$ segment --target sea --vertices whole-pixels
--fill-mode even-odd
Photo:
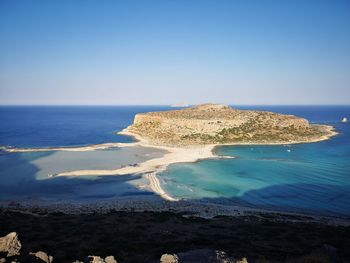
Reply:
[[[237,108],[270,111],[295,115],[306,118],[312,123],[329,124],[335,127],[339,134],[327,141],[304,144],[264,146],[255,145],[237,146],[220,146],[215,148],[216,154],[235,158],[219,158],[202,160],[192,163],[181,163],[170,165],[167,170],[159,174],[162,186],[171,196],[182,199],[276,210],[350,217],[350,123],[342,123],[341,119],[345,117],[350,118],[350,106],[232,106]],[[71,201],[112,200],[119,197],[150,196],[155,194],[139,187],[148,183],[141,175],[107,176],[51,177],[49,174],[72,170],[91,169],[115,169],[161,156],[165,152],[153,148],[141,147],[127,147],[87,152],[71,152],[59,151],[10,153],[0,150],[0,201],[19,200]],[[132,124],[135,114],[143,112],[168,110],[173,108],[166,106],[0,106],[0,146],[17,148],[68,147],[115,142],[132,142],[133,138],[115,134],[119,131]]]

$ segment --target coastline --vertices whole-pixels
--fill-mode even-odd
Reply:
[[[217,158],[236,158],[231,156],[219,156],[215,154],[215,148],[223,145],[214,145],[179,147],[174,147],[155,145],[151,144],[146,140],[138,135],[130,132],[126,129],[118,133],[124,135],[135,137],[135,142],[129,143],[107,143],[99,145],[92,145],[76,147],[62,148],[63,150],[84,151],[92,151],[100,149],[106,149],[110,147],[127,147],[140,146],[160,149],[168,151],[162,157],[149,160],[134,166],[129,166],[114,170],[81,170],[58,174],[56,176],[102,175],[114,175],[141,174],[149,183],[147,186],[138,186],[141,190],[145,188],[155,193],[155,196],[136,196],[121,197],[104,201],[96,200],[90,203],[75,201],[67,201],[24,200],[0,201],[0,208],[20,210],[26,212],[34,210],[45,210],[54,212],[73,213],[104,213],[111,210],[124,211],[152,211],[157,212],[170,211],[203,217],[210,218],[221,215],[226,216],[257,216],[264,214],[271,216],[273,221],[280,217],[291,217],[293,222],[295,216],[300,216],[304,222],[315,222],[323,224],[350,225],[350,220],[348,217],[339,215],[326,215],[294,211],[246,207],[242,205],[238,205],[226,203],[211,203],[203,200],[203,201],[176,199],[169,195],[162,187],[159,179],[156,174],[165,170],[167,166],[173,163],[184,162],[195,162],[200,159]],[[317,141],[323,141],[337,134],[332,126],[328,129],[333,132],[326,137],[321,138]],[[42,148],[33,151],[49,151],[55,148]],[[275,143],[270,145],[294,144],[289,142],[287,143]],[[28,152],[32,150],[27,149],[16,149],[19,151]]]
[[[176,147],[158,145],[151,143],[139,135],[131,132],[127,128],[117,133],[123,135],[134,137],[135,142],[127,143],[108,143],[75,147],[63,147],[41,148],[7,148],[3,150],[11,153],[24,152],[66,151],[92,151],[112,148],[135,147],[133,146],[149,147],[164,150],[167,152],[161,157],[152,159],[139,163],[136,165],[131,165],[116,169],[90,170],[76,170],[55,174],[51,177],[64,176],[72,177],[79,176],[120,176],[134,174],[141,175],[148,180],[149,184],[146,188],[159,196],[165,200],[170,201],[180,201],[172,197],[163,189],[157,174],[165,170],[170,165],[176,163],[182,163],[195,162],[202,159],[219,158],[236,158],[231,156],[222,156],[216,155],[214,149],[221,146],[250,145],[284,145],[319,142],[330,139],[332,137],[338,134],[333,126],[323,125],[328,133],[314,140],[304,141],[294,141],[270,143],[238,143],[201,145],[181,146],[174,146]],[[138,186],[140,189],[144,189],[144,187]]]
[[[118,133],[120,134],[133,137],[137,141],[130,143],[108,143],[75,147],[63,147],[41,148],[6,148],[2,150],[10,153],[31,152],[62,151],[70,151],[74,152],[85,151],[92,151],[120,147],[118,148],[140,146],[165,150],[166,152],[162,157],[156,158],[140,163],[136,166],[132,165],[112,170],[76,170],[52,175],[47,179],[59,176],[111,176],[109,175],[118,176],[136,174],[140,174],[150,182],[146,188],[168,201],[179,201],[164,191],[156,174],[165,170],[169,164],[184,162],[195,162],[196,160],[220,157],[213,154],[213,150],[216,145],[211,145],[190,147],[186,148],[182,147],[177,147],[159,146],[151,144],[136,134],[124,130]]]
[[[166,146],[154,144],[151,143],[139,135],[131,132],[127,128],[117,133],[118,134],[133,137],[135,140],[135,142],[125,143],[118,142],[114,143],[109,143],[95,144],[80,146],[69,146],[55,147],[33,148],[12,148],[4,146],[0,146],[0,150],[7,152],[13,153],[22,152],[35,152],[58,151],[89,151],[110,149],[111,148],[140,146],[158,148],[158,149],[187,148],[201,147],[207,145],[199,145],[185,146],[181,145],[177,146]],[[210,144],[215,147],[224,146],[249,145],[282,145],[295,144],[312,143],[324,141],[329,139],[339,134],[333,126],[329,125],[322,125],[325,129],[328,134],[323,135],[318,138],[308,140],[298,141],[274,142],[262,142],[232,143]],[[317,125],[316,123],[311,125]]]
[[[320,137],[316,140],[308,141],[293,141],[282,143],[264,143],[258,144],[254,143],[240,144],[216,144],[181,147],[173,147],[157,145],[152,144],[144,138],[137,134],[131,132],[126,128],[117,134],[135,137],[133,138],[137,141],[128,145],[136,145],[146,147],[151,147],[168,151],[163,157],[152,159],[142,163],[137,166],[129,166],[113,170],[81,170],[66,172],[55,175],[56,176],[80,176],[99,175],[97,176],[114,175],[116,176],[130,174],[141,174],[149,180],[149,189],[166,200],[171,201],[179,201],[171,196],[161,187],[161,184],[157,176],[158,173],[164,171],[171,164],[178,163],[195,162],[199,160],[213,158],[233,158],[230,156],[219,156],[214,153],[214,148],[221,146],[248,145],[282,145],[317,142],[326,140],[338,134],[335,130],[333,126],[324,126],[328,134]]]
[[[122,147],[134,146],[133,143],[105,143],[101,144],[95,144],[83,146],[76,146],[68,147],[70,146],[62,147],[57,147],[37,148],[10,148],[2,147],[1,150],[12,153],[29,152],[37,152],[58,151],[72,151],[70,152],[87,151],[104,150],[106,149]]]
[[[163,189],[160,184],[160,181],[157,176],[156,172],[153,172],[146,175],[150,183],[150,187],[152,190],[152,191],[156,193],[160,196],[166,200],[171,201],[177,201],[179,200],[172,197],[166,192]]]
[[[168,165],[175,163],[195,162],[201,159],[215,158],[219,157],[212,152],[216,145],[210,145],[190,147],[173,147],[153,145],[141,137],[136,134],[123,130],[118,134],[135,137],[135,142],[129,143],[111,143],[74,147],[63,147],[41,148],[8,148],[3,150],[10,153],[31,152],[60,151],[70,151],[74,152],[83,151],[92,151],[118,147],[120,148],[127,147],[133,147],[137,146],[154,148],[166,151],[166,153],[161,157],[148,160],[137,165],[131,165],[112,170],[107,169],[101,170],[78,170],[65,172],[51,175],[48,179],[53,177],[66,176],[72,177],[77,176],[120,176],[134,174],[140,174],[148,180],[149,184],[146,188],[168,201],[179,201],[171,196],[161,187],[161,184],[157,176],[157,173],[164,171]],[[227,158],[224,155],[223,158]]]
[[[25,214],[35,214],[39,216],[46,213],[61,213],[71,215],[96,214],[106,214],[114,211],[125,212],[151,212],[160,213],[169,211],[180,215],[184,217],[196,217],[210,219],[222,216],[233,217],[262,217],[274,222],[289,222],[294,223],[298,222],[322,224],[323,225],[346,226],[350,226],[350,217],[339,215],[329,215],[288,210],[282,210],[268,209],[221,203],[212,203],[204,201],[192,200],[179,200],[176,202],[172,202],[163,198],[147,197],[130,196],[126,197],[119,197],[115,199],[88,202],[70,201],[28,200],[6,201],[0,201],[0,210],[13,211],[19,212]]]
[[[296,141],[278,142],[273,143],[273,142],[252,143],[235,143],[221,144],[217,146],[230,146],[249,145],[287,145],[298,144],[313,143],[325,141],[330,139],[335,136],[339,134],[333,126],[329,125],[321,125],[325,130],[328,134],[323,135],[318,138],[307,140]]]
[[[148,189],[168,201],[179,201],[171,196],[161,187],[161,184],[157,176],[157,173],[164,171],[170,164],[190,162],[195,162],[202,159],[215,158],[221,158],[212,152],[216,145],[211,145],[182,148],[178,147],[156,146],[149,143],[138,136],[133,136],[138,140],[137,142],[131,143],[127,146],[138,146],[155,148],[167,151],[162,157],[156,158],[140,163],[136,166],[128,166],[112,170],[78,170],[56,174],[53,176],[111,176],[109,175],[118,176],[133,174],[141,174],[148,179],[149,183]],[[125,131],[121,134],[132,136],[133,134]],[[227,158],[224,155],[223,158]]]

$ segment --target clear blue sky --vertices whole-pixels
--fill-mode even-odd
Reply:
[[[350,104],[350,1],[296,0],[287,1],[275,0],[240,1],[230,0],[182,0],[98,1],[84,0],[50,1],[22,0],[0,0],[0,104],[158,104],[215,102],[235,104]]]

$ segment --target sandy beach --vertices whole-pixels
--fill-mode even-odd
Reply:
[[[11,153],[26,152],[35,152],[58,151],[67,151],[76,152],[101,150],[111,148],[135,147],[136,146],[147,147],[159,149],[166,151],[166,153],[161,157],[152,159],[139,163],[130,165],[116,169],[92,170],[76,170],[50,175],[50,178],[61,176],[109,176],[111,175],[116,176],[141,174],[148,179],[149,184],[146,188],[151,191],[152,191],[164,199],[170,201],[177,201],[177,199],[173,198],[162,189],[161,184],[156,174],[165,170],[167,166],[174,163],[189,162],[194,162],[201,159],[214,158],[214,157],[219,158],[213,152],[215,145],[211,145],[187,147],[172,147],[152,145],[138,135],[128,132],[125,130],[118,134],[120,134],[134,137],[137,142],[129,143],[109,143],[77,147],[64,147],[42,148],[8,148],[4,150]],[[222,158],[226,158],[224,155]]]
[[[133,137],[137,141],[130,143],[109,143],[76,147],[64,147],[42,148],[8,148],[4,151],[11,152],[34,152],[57,151],[69,151],[73,152],[102,150],[112,148],[135,147],[135,146],[148,147],[164,150],[167,152],[164,155],[158,158],[151,159],[141,163],[133,164],[116,169],[84,170],[74,170],[51,175],[50,177],[65,176],[73,177],[76,176],[116,176],[141,174],[149,181],[149,185],[146,188],[168,201],[179,201],[165,192],[157,176],[158,173],[163,171],[171,164],[177,163],[194,162],[202,159],[215,158],[235,158],[231,156],[218,156],[213,153],[213,149],[218,145],[214,144],[208,145],[200,145],[184,147],[174,147],[155,145],[150,143],[140,136],[125,129],[117,134],[119,134]],[[328,126],[329,135],[321,137],[317,141],[326,140],[337,134],[337,133],[332,126]],[[288,142],[284,143],[275,143],[278,144],[286,144],[305,143],[303,142]],[[243,145],[241,144],[222,144],[225,145]]]
[[[139,163],[130,165],[116,169],[90,170],[75,170],[54,174],[46,179],[48,180],[60,176],[74,177],[79,176],[106,176],[141,175],[146,179],[148,183],[141,185],[135,185],[141,190],[149,190],[156,194],[160,199],[152,197],[140,196],[128,196],[127,198],[119,197],[113,201],[109,200],[104,203],[96,203],[87,205],[81,204],[73,205],[73,203],[65,204],[60,202],[56,204],[52,202],[46,204],[39,201],[32,204],[35,207],[46,207],[55,211],[71,212],[72,209],[78,213],[86,211],[103,211],[106,209],[141,211],[166,211],[170,210],[181,212],[195,213],[202,217],[213,217],[219,215],[228,215],[232,216],[263,213],[282,214],[290,213],[286,211],[278,211],[247,207],[238,206],[231,204],[221,204],[215,203],[199,202],[192,200],[179,200],[171,196],[162,188],[162,184],[157,174],[165,169],[171,164],[176,163],[195,162],[198,160],[212,158],[236,158],[231,156],[217,156],[213,150],[217,145],[206,145],[183,147],[176,147],[160,146],[151,144],[146,140],[137,135],[124,130],[118,134],[121,134],[134,137],[137,141],[130,143],[110,143],[80,147],[60,148],[38,148],[30,149],[28,148],[8,149],[8,152],[53,151],[92,151],[117,147],[148,147],[165,151],[164,155]],[[332,217],[331,221],[335,224],[348,224],[348,220],[344,223],[341,218],[336,220]],[[6,203],[6,201],[0,204],[0,206],[9,207],[14,202]],[[323,216],[319,216],[315,215],[316,221],[325,220]],[[290,211],[291,215],[298,215],[306,216],[305,214]],[[24,209],[28,209],[32,205],[28,204]],[[292,142],[285,144],[294,144]],[[338,133],[334,132],[333,136]],[[329,138],[321,138],[324,140]]]
[[[156,174],[165,170],[167,166],[174,163],[189,162],[194,162],[198,160],[216,157],[213,152],[215,145],[211,145],[190,147],[172,147],[152,145],[136,134],[124,130],[118,133],[120,134],[134,137],[137,141],[130,143],[108,143],[75,147],[62,147],[40,148],[4,148],[3,150],[7,152],[14,153],[59,151],[81,152],[110,149],[113,148],[136,147],[148,147],[163,150],[166,152],[163,156],[135,164],[130,164],[130,165],[115,169],[88,170],[75,170],[54,174],[50,174],[47,179],[59,176],[110,176],[110,175],[117,176],[142,174],[149,182],[146,188],[168,201],[178,201],[164,191]],[[143,189],[144,189],[144,186],[138,186]]]
[[[194,162],[200,159],[205,159],[214,157],[216,156],[212,153],[213,145],[204,146],[189,148],[182,148],[160,147],[158,148],[169,151],[165,155],[159,158],[152,159],[136,165],[132,165],[117,169],[113,170],[80,170],[61,173],[54,175],[57,176],[78,176],[85,175],[83,176],[93,175],[97,176],[110,175],[118,175],[135,174],[153,172],[158,172],[163,170],[170,164],[184,162]],[[137,144],[141,146],[150,147],[149,145],[143,145]]]
[[[131,165],[117,169],[111,170],[79,170],[60,173],[53,176],[106,176],[113,175],[117,176],[121,175],[138,174],[143,174],[149,181],[149,189],[163,198],[169,201],[175,201],[177,200],[168,195],[162,188],[156,174],[165,170],[167,166],[174,163],[189,162],[194,162],[198,160],[217,157],[213,152],[215,145],[198,146],[194,147],[182,148],[150,145],[142,139],[137,142],[128,144],[127,146],[134,146],[153,147],[158,149],[167,150],[166,154],[159,158],[155,158],[135,165]],[[123,144],[118,147],[125,147]]]

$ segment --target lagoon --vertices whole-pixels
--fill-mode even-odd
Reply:
[[[159,177],[163,188],[174,198],[224,203],[287,211],[296,211],[334,215],[350,216],[350,123],[340,123],[341,119],[350,115],[350,106],[240,106],[241,109],[265,110],[297,115],[308,119],[312,122],[333,125],[340,134],[324,142],[283,146],[222,146],[216,148],[216,154],[235,157],[234,159],[209,159],[191,163],[181,163],[170,165]],[[140,186],[148,184],[147,180],[140,175],[110,176],[90,176],[49,178],[48,175],[72,170],[89,169],[116,169],[122,166],[144,161],[164,154],[159,150],[143,148],[126,147],[121,149],[117,148],[83,152],[69,152],[61,151],[18,153],[0,152],[0,200],[108,200],[120,197],[154,195]],[[165,106],[69,107],[0,107],[0,123],[5,124],[0,127],[0,146],[27,147],[66,147],[113,142],[132,142],[132,138],[114,134],[131,124],[136,113],[171,109]]]

